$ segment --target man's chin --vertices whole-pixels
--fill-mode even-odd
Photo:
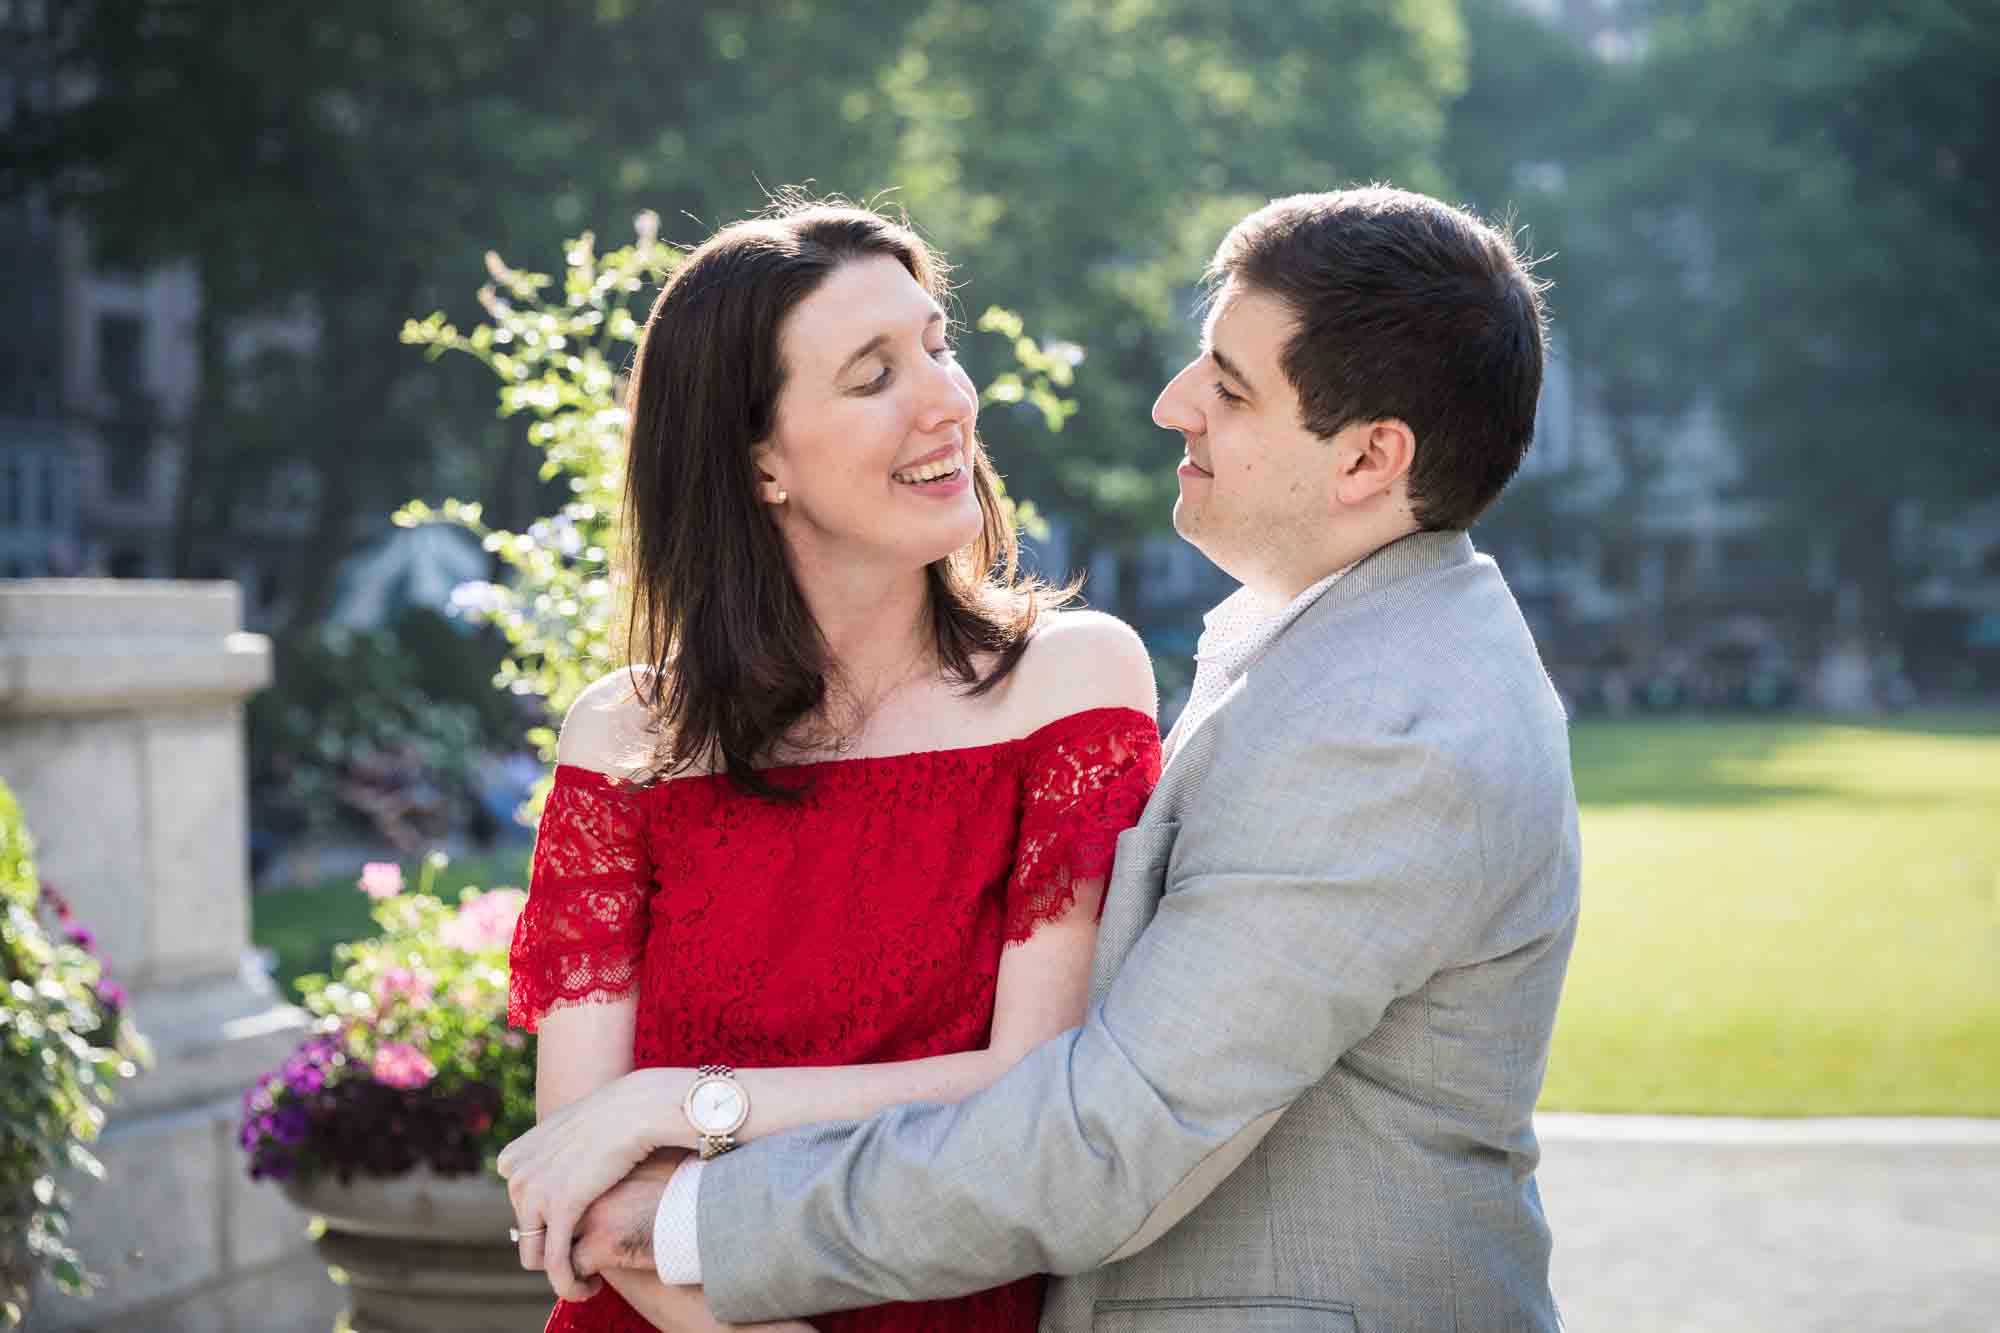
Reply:
[[[1172,522],[1177,535],[1213,561],[1214,557],[1205,543],[1206,534],[1199,509],[1182,496],[1176,500],[1172,513]]]

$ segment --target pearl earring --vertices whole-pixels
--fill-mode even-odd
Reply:
[[[775,503],[782,505],[788,500],[788,492],[782,489],[776,492],[775,499]]]

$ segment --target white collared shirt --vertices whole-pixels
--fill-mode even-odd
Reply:
[[[1261,656],[1271,643],[1351,568],[1351,564],[1333,572],[1304,590],[1285,606],[1274,611],[1247,585],[1238,589],[1204,616],[1204,628],[1195,650],[1196,671],[1187,702],[1172,732],[1175,740],[1185,735],[1211,712],[1231,686]]]

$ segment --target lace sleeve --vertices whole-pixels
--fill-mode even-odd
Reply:
[[[1031,738],[1036,743],[1025,766],[1021,830],[1007,899],[1005,937],[1010,942],[1026,941],[1041,924],[1059,918],[1076,905],[1077,885],[1109,875],[1118,834],[1136,822],[1160,775],[1161,749],[1157,724],[1143,713],[1128,709],[1098,709],[1059,720]]]
[[[509,1024],[533,1032],[550,1008],[620,998],[637,986],[647,933],[649,899],[654,887],[639,789],[625,788],[604,774],[571,765],[558,765],[538,829],[531,862],[529,898],[517,923],[510,950]]]

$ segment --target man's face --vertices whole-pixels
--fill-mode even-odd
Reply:
[[[1334,445],[1301,426],[1298,398],[1281,367],[1282,350],[1296,328],[1296,317],[1279,297],[1231,281],[1220,290],[1205,326],[1202,352],[1161,391],[1151,415],[1157,425],[1181,433],[1187,453],[1178,471],[1180,492],[1173,514],[1176,531],[1230,575],[1262,593],[1288,596],[1312,582],[1311,577],[1291,588],[1325,545],[1336,513]]]

